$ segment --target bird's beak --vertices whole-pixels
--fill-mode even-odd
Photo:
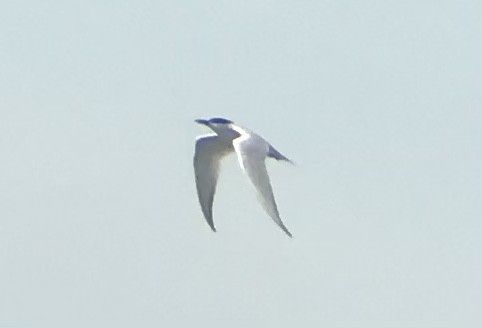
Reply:
[[[206,120],[202,119],[196,119],[195,121],[196,123],[208,126],[209,124],[210,123]]]

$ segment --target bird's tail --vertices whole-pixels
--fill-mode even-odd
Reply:
[[[291,163],[294,164],[293,161],[292,161],[288,158],[275,149],[273,146],[269,145],[268,153],[267,156],[271,158],[273,158],[277,160],[283,160]]]

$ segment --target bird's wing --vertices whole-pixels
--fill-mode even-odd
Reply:
[[[221,159],[227,154],[233,150],[232,144],[221,141],[219,137],[215,134],[209,134],[198,137],[195,144],[194,167],[197,191],[200,204],[202,211],[207,222],[213,231],[216,231],[213,221],[212,210],[213,202],[217,181],[219,174],[219,168]]]
[[[267,155],[269,146],[263,139],[249,136],[243,136],[234,140],[233,145],[238,157],[239,163],[250,179],[257,191],[260,200],[264,208],[277,225],[290,237],[292,237],[292,235],[283,223],[279,215],[265,163],[265,159]]]

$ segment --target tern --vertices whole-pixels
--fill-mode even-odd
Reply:
[[[235,152],[242,170],[246,173],[256,190],[259,199],[264,209],[279,227],[291,238],[292,235],[281,220],[277,207],[265,163],[267,157],[294,163],[278,151],[260,136],[245,128],[235,124],[228,119],[216,117],[208,120],[198,118],[195,122],[209,127],[214,133],[197,136],[195,146],[194,167],[197,191],[201,209],[206,220],[212,230],[216,231],[213,220],[213,213],[212,209],[221,160],[230,153]]]

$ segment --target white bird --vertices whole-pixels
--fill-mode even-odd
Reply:
[[[234,151],[237,155],[240,166],[250,179],[256,190],[261,203],[268,214],[289,237],[293,236],[281,221],[273,193],[265,163],[265,159],[269,157],[279,160],[293,162],[280,153],[271,145],[260,136],[240,126],[236,125],[231,121],[223,118],[212,118],[208,120],[199,119],[194,121],[212,129],[215,133],[198,136],[196,140],[194,160],[194,166],[197,190],[200,205],[205,218],[212,230],[216,231],[213,220],[212,207],[219,171],[220,163],[224,156]]]

